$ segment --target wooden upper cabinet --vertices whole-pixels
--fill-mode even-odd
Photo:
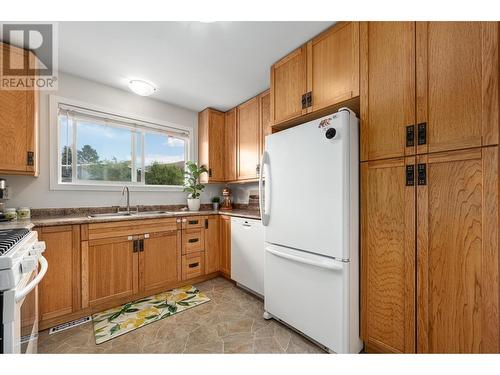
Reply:
[[[238,180],[258,179],[258,172],[260,157],[260,141],[261,143],[260,126],[259,98],[255,97],[237,107],[237,148],[238,152],[237,175]]]
[[[220,244],[221,248],[220,259],[220,271],[227,277],[231,276],[231,216],[220,215]]]
[[[224,172],[225,134],[225,114],[221,112],[209,108],[199,113],[198,130],[198,155],[199,165],[205,165],[209,171],[208,175],[203,173],[199,180],[204,183],[211,182],[225,182]]]
[[[417,22],[416,29],[417,123],[427,123],[426,143],[418,146],[417,153],[435,152],[498,144],[499,110],[499,22]]]
[[[361,135],[361,161],[415,155],[415,137],[413,137],[413,145],[406,146],[406,136],[407,126],[414,126],[415,133],[416,112],[415,89],[415,22],[362,22],[360,26],[360,73]]]
[[[96,305],[107,303],[120,298],[131,297],[139,292],[138,275],[138,252],[134,251],[133,245],[134,241],[128,239],[126,235],[122,237],[107,238],[96,240],[92,240],[88,242],[88,249],[82,247],[83,258],[86,264],[84,272],[88,281],[88,286],[84,285],[84,292],[83,294],[84,306],[88,304],[92,307]]]
[[[38,91],[33,89],[25,90],[2,90],[0,92],[0,173],[5,174],[13,174],[38,175],[38,97]],[[0,61],[3,61],[3,54],[10,54],[11,58],[11,66],[23,66],[25,59],[34,59],[33,55],[19,48],[0,43]],[[1,77],[4,72],[0,72]]]
[[[171,285],[181,280],[181,231],[176,230],[166,231],[167,232],[150,233],[148,238],[143,238],[143,249],[139,253],[139,291],[144,292],[156,290],[163,288],[167,289]]]
[[[302,102],[302,96],[307,92],[307,47],[304,45],[274,64],[271,68],[270,88],[271,102],[270,106],[271,110],[271,123],[276,124],[299,117],[303,114],[307,113],[307,109],[303,109]]]
[[[307,91],[312,92],[312,106],[308,107],[308,112],[313,112],[343,101],[359,96],[359,22],[342,22],[322,33],[307,43]]]
[[[261,156],[265,148],[265,137],[272,133],[270,117],[270,94],[269,89],[263,93],[259,95],[260,119],[261,130],[260,128],[261,135],[260,154]]]
[[[225,113],[225,153],[224,157],[225,165],[225,181],[235,181],[237,178],[237,119],[236,108],[234,108],[229,111]]]
[[[361,170],[361,335],[367,346],[367,351],[402,353],[411,353],[415,351],[415,196],[415,186],[406,186],[406,165],[415,165],[415,157],[408,157],[362,163]]]
[[[46,242],[46,250],[43,255],[49,263],[49,268],[39,287],[39,316],[41,323],[78,311],[81,307],[80,258],[80,225],[63,225],[65,226],[44,227],[37,229],[40,240]]]
[[[417,333],[418,353],[496,353],[500,352],[499,335],[499,289],[498,196],[499,192],[498,173],[498,146],[418,156],[418,163],[426,166],[427,184],[417,187]]]
[[[205,274],[209,274],[211,273],[218,272],[220,268],[220,227],[219,223],[220,221],[218,215],[212,215],[205,219]]]

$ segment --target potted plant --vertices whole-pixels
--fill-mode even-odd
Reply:
[[[199,182],[199,178],[202,173],[209,173],[205,166],[198,167],[197,164],[191,161],[187,161],[186,166],[187,170],[185,172],[186,178],[183,191],[189,193],[187,199],[188,207],[190,211],[198,211],[200,207],[200,193],[204,190],[205,186]]]
[[[220,197],[216,196],[214,196],[211,200],[211,201],[213,205],[213,210],[216,211],[218,210],[220,202]]]

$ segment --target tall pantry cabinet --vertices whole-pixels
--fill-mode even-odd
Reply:
[[[499,115],[499,22],[365,22],[360,24],[361,174],[362,336],[368,352],[471,353],[500,352],[498,206],[499,183],[498,179],[499,161],[498,149]]]

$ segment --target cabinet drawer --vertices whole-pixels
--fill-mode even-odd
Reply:
[[[199,228],[200,228],[204,227],[205,223],[206,216],[195,216],[191,217],[183,217],[181,220],[182,225],[182,229]]]
[[[205,247],[204,228],[195,228],[193,229],[186,229],[182,231],[182,254],[186,254],[195,252],[204,251]]]
[[[200,276],[204,274],[204,253],[202,250],[201,252],[193,253],[182,256],[182,280],[186,280]]]

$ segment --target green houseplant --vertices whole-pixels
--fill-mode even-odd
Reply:
[[[200,175],[204,173],[209,173],[205,166],[198,167],[197,164],[191,161],[187,161],[185,175],[186,177],[183,191],[189,193],[187,199],[188,207],[190,211],[198,211],[200,207],[200,193],[204,190],[205,186],[199,182]]]
[[[219,196],[216,196],[212,197],[211,201],[213,205],[213,210],[216,211],[218,210],[220,202],[220,198]]]

